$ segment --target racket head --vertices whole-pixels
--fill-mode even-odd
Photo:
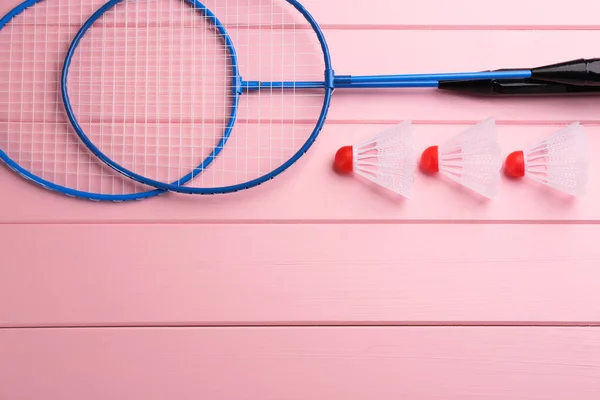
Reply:
[[[0,75],[4,77],[0,82],[0,158],[8,168],[25,178],[45,188],[68,196],[92,200],[117,202],[144,199],[165,193],[165,191],[133,181],[114,171],[98,160],[79,140],[65,116],[59,93],[60,74],[62,61],[78,23],[82,23],[96,6],[92,3],[85,5],[73,5],[64,0],[27,0],[15,7],[0,19]]]
[[[134,180],[163,190],[192,194],[212,194],[233,192],[254,187],[275,177],[290,167],[312,146],[326,119],[333,90],[333,75],[328,47],[320,27],[307,10],[296,0],[190,0],[169,4],[186,4],[191,12],[167,11],[151,14],[161,8],[161,0],[110,0],[90,17],[76,34],[65,57],[61,79],[62,100],[69,120],[80,139],[97,157],[113,169]],[[183,128],[159,122],[152,133],[135,131],[131,136],[123,130],[103,129],[105,133],[95,132],[90,123],[82,123],[82,117],[94,117],[95,111],[82,108],[70,95],[71,86],[83,85],[92,89],[92,98],[103,98],[126,108],[141,110],[146,114],[133,113],[133,119],[143,117],[146,122],[151,111],[165,108],[175,112],[165,115],[168,120],[191,118],[191,127]],[[99,83],[98,79],[106,70],[98,69],[73,84],[70,76],[83,65],[82,61],[93,48],[115,59],[135,60],[132,70],[145,74],[147,84],[144,91],[122,82],[128,78],[113,77]],[[324,87],[305,92],[300,88],[259,90],[257,95],[243,91],[244,77],[254,80],[277,82],[303,80],[321,81]],[[204,45],[185,47],[178,53],[189,63],[189,52],[193,53],[194,60],[216,59],[217,77],[210,75],[216,72],[205,65],[186,66],[170,59],[168,72],[162,64],[160,50],[173,53],[172,43],[192,42]],[[163,30],[161,14],[181,17],[182,33],[167,29],[165,34],[153,34],[162,37],[172,35],[170,45],[157,38],[157,46],[153,48],[151,29]],[[272,116],[266,124],[260,112],[277,101],[280,108],[297,109],[299,113],[282,112],[276,119],[282,125],[275,125]],[[172,89],[182,102],[169,100],[168,104],[150,101],[160,90],[162,78],[167,80],[166,87]],[[114,142],[131,142],[131,156],[125,151],[115,155]],[[176,76],[178,72],[194,71],[190,76],[201,76],[200,81],[208,87],[200,89],[197,81]],[[193,103],[201,94],[206,98],[213,94],[216,104]],[[271,147],[267,150],[252,142],[256,135],[269,142]],[[215,32],[220,45],[200,39],[210,31]],[[142,56],[138,47],[133,56],[121,52],[133,49],[134,44],[150,50]],[[254,46],[263,46],[262,50],[241,55],[236,49],[248,50]],[[267,66],[255,60],[267,58],[268,51],[275,52]],[[106,30],[125,23],[124,33]],[[146,28],[145,35],[132,34],[131,29]],[[264,71],[278,63],[275,75]],[[207,110],[200,116],[191,114],[198,113],[198,105]],[[115,120],[115,115],[108,114],[98,118]],[[284,55],[282,49],[292,46],[292,52]],[[292,63],[299,60],[305,63],[299,68]],[[117,119],[130,117],[125,110]],[[186,23],[196,27],[186,32]],[[160,112],[149,119],[160,120]],[[175,25],[179,22],[170,17],[169,23]],[[274,160],[274,151],[280,152],[278,159]],[[163,139],[168,141],[166,147],[160,144]],[[144,80],[134,76],[135,83]],[[113,90],[120,85],[123,92]],[[306,53],[312,60],[306,63]]]

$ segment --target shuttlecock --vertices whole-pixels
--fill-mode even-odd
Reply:
[[[588,179],[588,167],[587,140],[585,130],[579,123],[575,122],[559,130],[548,137],[524,150],[512,152],[506,159],[505,170],[507,175],[515,178],[526,177],[562,192],[575,196],[582,194]]]
[[[342,147],[335,153],[334,168],[341,173],[354,173],[396,193],[408,198],[412,197],[412,191],[414,180],[414,172],[416,168],[416,155],[413,144],[412,125],[410,121],[405,121],[374,136],[356,145]]]
[[[434,173],[438,172],[461,185],[487,198],[495,197],[499,186],[502,163],[501,149],[497,139],[496,127],[494,118],[489,118],[461,132],[447,142],[439,146],[431,146],[422,153],[421,160],[421,168],[428,173]]]

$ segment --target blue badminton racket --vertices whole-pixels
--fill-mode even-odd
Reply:
[[[61,79],[63,101],[67,115],[76,133],[93,154],[117,171],[141,183],[170,191],[195,194],[226,193],[251,188],[275,177],[295,163],[312,145],[324,125],[334,89],[357,88],[437,88],[476,82],[480,85],[511,80],[531,85],[542,76],[554,92],[564,85],[576,85],[573,72],[595,84],[595,60],[537,69],[521,69],[455,73],[366,76],[336,75],[326,40],[317,22],[297,0],[193,0],[110,0],[90,17],[76,34],[66,54]]]

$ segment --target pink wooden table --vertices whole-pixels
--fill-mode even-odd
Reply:
[[[396,201],[375,194],[355,179],[341,179],[329,170],[336,149],[405,119],[413,119],[418,147],[436,143],[489,116],[497,117],[501,142],[506,154],[579,119],[589,132],[591,155],[600,154],[600,99],[472,99],[418,92],[336,93],[326,128],[309,154],[275,183],[232,196],[156,198],[137,203],[97,204],[52,194],[19,178],[2,166],[0,179],[0,399],[147,399],[349,399],[465,400],[512,399],[598,400],[600,389],[600,164],[593,158],[586,197],[565,200],[527,182],[502,181],[499,197],[490,202],[478,202],[444,181],[418,175],[412,200]],[[370,0],[368,13],[344,0],[304,0],[306,6],[323,26],[339,73],[443,72],[540,65],[575,58],[600,56],[600,1],[574,0],[568,3],[543,0],[506,0],[489,7],[477,0],[435,1]],[[20,1],[0,0],[2,15]],[[374,43],[392,43],[394,51],[382,52]]]

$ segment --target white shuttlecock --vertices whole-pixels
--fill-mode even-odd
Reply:
[[[506,174],[514,178],[526,177],[562,192],[575,196],[581,195],[588,180],[588,153],[586,133],[583,127],[578,121],[559,130],[548,137],[522,151],[515,151],[506,158],[505,169]]]
[[[408,198],[412,197],[412,191],[416,166],[416,155],[413,142],[412,125],[410,121],[405,121],[393,127],[381,132],[365,141],[356,145],[342,147],[336,152],[334,164],[335,169],[341,173],[354,173],[376,184]]]
[[[421,157],[421,167],[425,172],[432,173],[438,172],[461,185],[487,198],[492,198],[496,196],[498,190],[502,165],[501,149],[497,139],[496,127],[494,118],[488,118],[468,129],[461,132],[445,143],[439,146],[431,146],[424,151]]]

